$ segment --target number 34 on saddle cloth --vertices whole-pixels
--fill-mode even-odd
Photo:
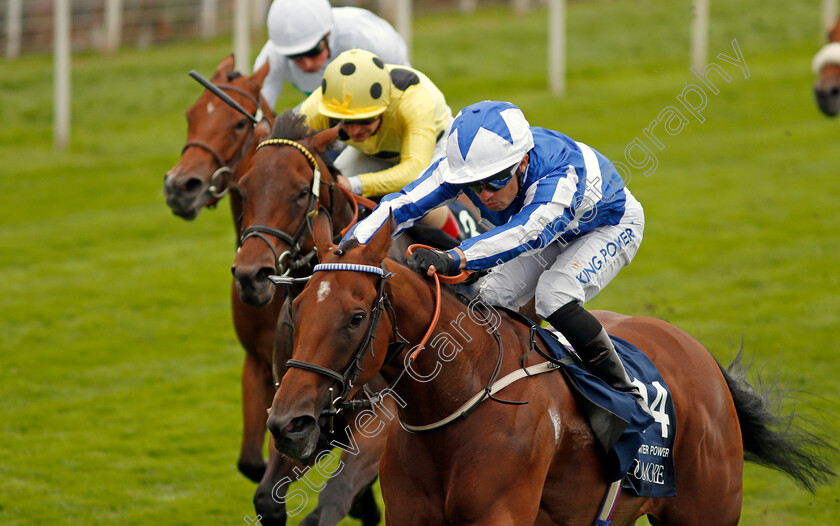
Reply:
[[[668,497],[676,495],[673,459],[673,448],[677,426],[674,406],[668,387],[653,363],[639,348],[620,338],[611,336],[614,345],[630,377],[646,398],[652,417],[642,410],[633,395],[617,391],[587,371],[570,351],[571,347],[559,333],[541,328],[530,320],[505,309],[507,313],[531,327],[537,341],[537,350],[547,358],[562,362],[560,369],[576,396],[580,408],[587,417],[598,440],[608,453],[610,474],[609,480],[613,481],[623,477],[621,486],[643,497]]]

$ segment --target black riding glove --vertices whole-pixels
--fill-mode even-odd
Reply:
[[[432,250],[421,248],[417,248],[412,254],[408,261],[408,266],[413,270],[426,274],[430,266],[434,266],[438,274],[449,275],[454,271],[456,272],[459,270],[454,268],[454,260],[448,253],[437,250]]]

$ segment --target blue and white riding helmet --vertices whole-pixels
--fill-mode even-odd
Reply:
[[[509,168],[520,161],[534,146],[533,136],[528,122],[519,108],[509,102],[493,101],[488,100],[473,104],[462,109],[454,120],[446,142],[446,165],[442,171],[443,181],[453,184],[464,185],[483,180]]]

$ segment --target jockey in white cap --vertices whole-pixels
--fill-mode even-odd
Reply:
[[[465,194],[478,208],[484,219],[497,226],[485,233],[468,239],[450,251],[418,249],[411,255],[409,266],[424,273],[453,273],[461,269],[476,270],[493,269],[481,282],[480,297],[490,304],[518,310],[534,296],[537,314],[562,333],[575,348],[588,370],[616,389],[633,394],[646,411],[647,407],[637,386],[632,383],[608,335],[596,318],[582,307],[619,273],[634,258],[643,236],[645,214],[607,158],[590,147],[555,131],[530,126],[520,109],[508,102],[484,101],[464,108],[455,118],[447,140],[445,157],[437,158],[416,180],[397,193],[384,197],[376,209],[345,236],[365,243],[393,215],[396,235],[411,226],[429,210]]]
[[[406,45],[403,39],[387,21],[364,9],[352,7],[332,8],[327,0],[274,0],[269,10],[267,20],[269,39],[255,61],[254,70],[259,69],[266,61],[270,61],[270,71],[263,84],[262,94],[273,108],[286,80],[308,95],[320,86],[325,67],[342,52],[350,49],[361,48],[375,53],[388,63],[409,65]]]

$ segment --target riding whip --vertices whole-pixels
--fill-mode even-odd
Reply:
[[[252,115],[239,104],[215,85],[193,69],[188,74],[197,81],[233,108],[247,117],[255,124],[256,124],[260,121]]]

